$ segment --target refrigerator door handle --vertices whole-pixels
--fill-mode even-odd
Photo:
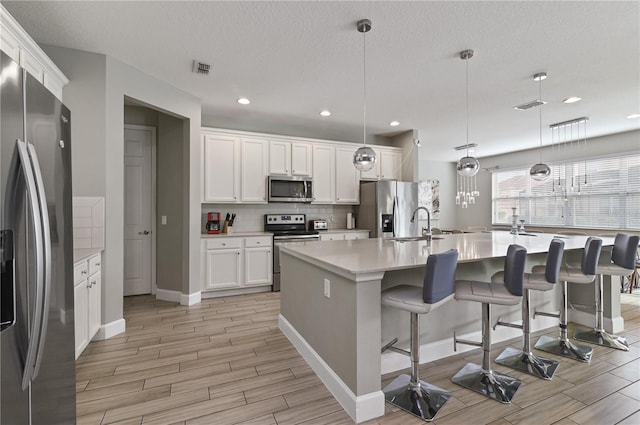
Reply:
[[[37,377],[42,360],[47,330],[50,302],[52,253],[50,223],[47,202],[41,170],[36,152],[32,144],[27,143],[27,147],[33,169],[40,208],[39,210],[42,234],[42,249],[40,253],[44,269],[44,273],[42,281],[43,289],[43,299],[40,330],[35,362],[31,379],[33,380]]]
[[[36,273],[35,304],[34,315],[31,324],[29,343],[25,360],[22,381],[22,389],[26,390],[34,376],[37,355],[40,342],[42,326],[42,317],[44,304],[44,265],[42,260],[43,246],[43,235],[40,208],[40,203],[38,197],[38,192],[26,143],[18,139],[16,143],[17,157],[17,161],[22,169],[26,186],[28,197],[30,210],[33,216],[34,238],[36,250],[36,258],[35,267]],[[11,168],[18,171],[18,167]]]
[[[393,207],[393,224],[392,222],[393,229],[392,227],[393,233],[393,237],[397,237],[396,232],[397,225],[396,227],[397,215],[397,209],[398,201],[397,196],[394,196]]]

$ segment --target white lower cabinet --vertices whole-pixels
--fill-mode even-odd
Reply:
[[[369,237],[369,232],[367,231],[358,231],[356,232],[349,232],[344,234],[346,240],[364,239],[368,239]]]
[[[369,231],[351,231],[347,232],[333,231],[329,233],[320,233],[320,241],[335,240],[346,240],[365,239],[369,239]]]
[[[226,237],[202,238],[202,251],[204,259],[204,267],[202,279],[202,291],[217,291],[260,286],[267,286],[272,284],[272,269],[273,253],[272,240],[270,236],[261,236],[257,237]]]
[[[74,264],[74,315],[75,337],[75,356],[77,359],[98,331],[101,325],[101,253],[91,257],[87,260],[80,261]]]
[[[324,233],[320,234],[320,239],[321,241],[340,240],[345,240],[345,236],[344,233]]]

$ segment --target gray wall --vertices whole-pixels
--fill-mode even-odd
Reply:
[[[456,211],[455,198],[456,173],[454,163],[435,161],[420,159],[418,167],[419,180],[436,179],[440,181],[440,218],[436,220],[432,220],[432,227],[448,229],[457,228],[456,215]],[[424,146],[420,148],[421,152],[420,155],[423,156],[423,152],[427,153],[426,148]]]
[[[195,293],[200,290],[199,273],[200,193],[200,100],[110,57],[69,49],[43,46],[44,50],[71,80],[64,90],[63,98],[79,115],[72,115],[72,128],[76,133],[73,140],[84,147],[74,153],[74,195],[105,196],[105,249],[103,259],[103,300],[102,323],[107,324],[122,319],[123,289],[123,224],[124,181],[123,168],[124,143],[123,139],[125,95],[157,110],[186,119],[182,131],[182,186],[181,201],[183,230],[179,242],[182,246],[182,277],[179,283],[183,294]],[[85,160],[91,163],[87,166],[75,165]]]
[[[418,157],[419,155],[418,148],[413,141],[419,138],[418,131],[416,130],[410,130],[393,137],[392,142],[393,146],[403,148],[402,155],[401,178],[402,181],[416,182],[419,180],[418,169]]]

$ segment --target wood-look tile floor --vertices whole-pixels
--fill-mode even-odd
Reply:
[[[124,304],[126,332],[106,341],[91,342],[77,362],[77,406],[78,424],[202,424],[212,425],[235,424],[267,425],[304,424],[353,424],[351,420],[278,328],[279,293],[264,293],[206,300],[191,307],[156,300],[151,296],[126,297]],[[545,381],[495,365],[495,369],[518,377],[524,382],[511,404],[502,404],[451,383],[450,378],[468,361],[479,363],[482,354],[477,350],[422,365],[420,374],[429,382],[451,391],[453,395],[435,420],[434,424],[640,424],[640,295],[623,295],[623,313],[630,349],[629,353],[595,346],[592,362],[587,364],[545,354],[560,361],[560,365],[552,381]],[[407,413],[387,405],[385,415],[366,425],[408,425],[425,423]],[[400,372],[381,377],[383,387]],[[494,345],[492,354],[494,358],[507,343]]]

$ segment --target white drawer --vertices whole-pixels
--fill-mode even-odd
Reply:
[[[240,248],[241,246],[242,238],[214,238],[206,240],[205,249],[221,249]]]
[[[87,278],[88,274],[88,265],[87,260],[76,263],[74,266],[74,285],[79,283],[83,281]]]
[[[92,274],[96,272],[101,270],[101,255],[99,254],[92,257],[88,260],[89,265],[88,270],[89,274]]]
[[[272,238],[270,237],[249,237],[245,239],[245,247],[249,248],[250,247],[271,247],[272,245]]]

